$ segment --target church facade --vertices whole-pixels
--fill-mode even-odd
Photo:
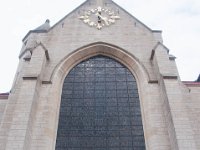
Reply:
[[[23,46],[19,56],[19,64],[11,91],[7,101],[4,97],[0,98],[0,149],[5,150],[200,150],[200,84],[197,82],[182,82],[179,76],[174,56],[169,54],[169,50],[163,43],[161,31],[151,29],[145,25],[111,0],[88,0],[81,5],[50,28],[49,19],[42,25],[35,29],[30,31],[23,39]]]

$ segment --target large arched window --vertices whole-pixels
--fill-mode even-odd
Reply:
[[[143,129],[141,115],[140,105],[136,81],[134,77],[126,67],[113,59],[99,55],[83,61],[72,69],[64,80],[60,110],[56,144],[56,150],[145,150],[145,146]]]

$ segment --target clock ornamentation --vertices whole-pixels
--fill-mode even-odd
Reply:
[[[117,21],[116,20],[120,19],[120,17],[119,16],[115,14],[115,12],[108,9],[105,9],[99,6],[98,8],[92,9],[89,10],[84,12],[84,15],[80,16],[79,15],[79,19],[81,19],[84,23],[89,25],[89,26],[97,28],[99,30],[101,30],[103,27],[112,25],[113,24]]]

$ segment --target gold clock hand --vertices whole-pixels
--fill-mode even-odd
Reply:
[[[109,24],[107,17],[103,17],[103,16],[97,13],[96,15],[99,17],[100,17],[100,19],[104,21],[106,25],[110,25]]]
[[[108,27],[109,24],[108,19],[107,18],[103,18],[103,20]]]

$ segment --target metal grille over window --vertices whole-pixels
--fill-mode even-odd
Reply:
[[[57,133],[56,150],[145,150],[145,145],[139,98],[136,81],[134,77],[126,67],[113,59],[103,56],[96,56],[80,63],[71,70],[65,79],[63,86],[58,129]]]

